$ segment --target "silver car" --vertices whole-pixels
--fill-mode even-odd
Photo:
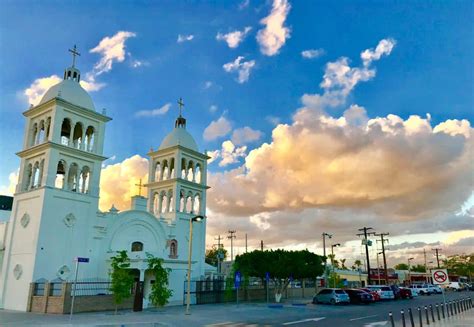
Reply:
[[[335,305],[335,304],[342,303],[350,303],[350,299],[349,296],[344,290],[336,288],[328,288],[321,290],[318,294],[313,297],[313,302],[314,304],[323,303],[327,303]]]

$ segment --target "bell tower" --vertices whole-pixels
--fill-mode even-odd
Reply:
[[[206,217],[206,192],[208,188],[207,183],[207,161],[209,157],[204,153],[199,152],[197,145],[193,137],[186,131],[186,120],[182,115],[183,102],[181,98],[178,102],[180,112],[175,122],[173,130],[164,138],[158,150],[149,152],[149,176],[147,185],[148,191],[148,210],[162,222],[168,225],[170,243],[179,240],[178,255],[180,259],[187,259],[187,246],[189,231],[189,220],[198,215]],[[193,250],[193,258],[198,264],[193,270],[193,275],[203,274],[204,267],[199,266],[204,262],[206,224],[205,220],[194,227]]]
[[[72,65],[65,70],[63,80],[49,89],[38,104],[31,107],[23,113],[26,119],[23,147],[17,154],[21,158],[19,178],[14,199],[11,218],[6,236],[4,261],[0,278],[0,305],[7,309],[26,311],[30,283],[39,279],[54,280],[66,280],[70,278],[74,264],[73,260],[77,256],[93,257],[94,250],[88,239],[89,232],[96,220],[98,208],[100,174],[102,162],[106,159],[103,155],[105,124],[112,119],[103,114],[96,112],[91,97],[80,85],[80,71],[75,66],[76,58],[79,54],[75,46],[71,51],[73,58]]]

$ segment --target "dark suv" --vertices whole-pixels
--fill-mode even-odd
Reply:
[[[355,289],[345,289],[345,292],[349,295],[350,301],[350,303],[361,304],[368,304],[374,302],[374,299],[372,295],[364,291]]]

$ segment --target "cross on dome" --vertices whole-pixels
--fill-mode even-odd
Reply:
[[[75,67],[75,64],[76,56],[80,56],[80,54],[77,50],[77,48],[75,44],[73,48],[74,49],[68,49],[68,51],[72,53],[73,60],[72,63],[72,67]]]
[[[179,117],[183,116],[182,115],[182,107],[184,107],[185,106],[182,98],[180,97],[177,102],[179,107]]]
[[[184,103],[182,98],[180,97],[177,102],[178,103],[179,111],[179,115],[175,123],[175,128],[185,128],[186,124],[186,120],[183,116],[182,118],[182,107],[184,107]]]

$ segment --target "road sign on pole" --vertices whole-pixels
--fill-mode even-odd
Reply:
[[[237,305],[239,302],[239,290],[241,282],[241,275],[240,271],[236,271],[235,276],[234,287],[235,285],[236,291],[236,297]]]
[[[447,271],[447,269],[434,269],[431,271],[432,275],[433,284],[441,285],[445,284],[449,284],[449,279]]]
[[[73,287],[72,300],[71,302],[70,315],[69,319],[71,320],[73,315],[75,298],[76,288],[78,273],[79,263],[89,263],[89,258],[81,257],[76,257],[74,261],[76,262],[75,271],[75,277]]]

